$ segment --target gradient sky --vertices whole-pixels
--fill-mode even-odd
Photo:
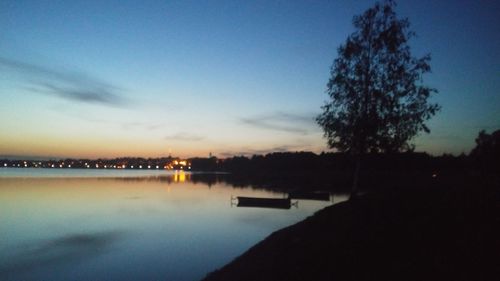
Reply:
[[[352,17],[373,5],[374,1],[91,1],[16,1],[2,0],[0,8],[0,156],[81,157],[156,156],[208,156],[209,152],[218,157],[276,151],[329,151],[314,118],[327,98],[325,92],[331,64],[337,55],[336,50],[353,30]],[[489,132],[500,128],[500,1],[443,1],[424,0],[420,1],[398,1],[397,14],[409,18],[417,37],[410,42],[414,56],[432,53],[432,73],[425,76],[425,83],[440,90],[433,100],[443,105],[442,111],[429,122],[432,134],[424,134],[414,139],[418,150],[436,154],[469,152],[479,131],[483,128]]]

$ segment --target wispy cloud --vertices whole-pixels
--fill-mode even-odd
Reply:
[[[158,123],[140,122],[128,122],[124,123],[120,123],[122,128],[126,130],[137,129],[139,129],[151,131],[155,130],[160,129],[166,126],[166,124],[162,123]]]
[[[196,135],[183,132],[182,132],[172,135],[166,136],[165,139],[166,140],[187,141],[200,141],[206,138],[203,137],[198,135]]]
[[[153,131],[163,129],[168,125],[163,122],[150,121],[130,122],[100,118],[98,118],[80,113],[71,112],[65,108],[53,107],[52,110],[56,112],[62,112],[68,116],[88,122],[96,124],[102,124],[111,126],[119,128],[124,130],[131,131],[139,130],[140,131]]]
[[[314,128],[314,115],[303,115],[287,113],[280,112],[276,112],[276,113],[251,117],[244,118],[240,118],[240,121],[245,124],[264,129],[272,130],[281,131],[303,135],[309,134],[312,128]]]
[[[70,71],[60,71],[34,64],[9,59],[0,56],[0,68],[4,68],[23,75],[29,84],[25,88],[33,92],[49,95],[56,96],[63,99],[85,103],[91,103],[112,106],[125,106],[129,101],[115,93],[119,89],[110,84],[89,76],[83,73]]]

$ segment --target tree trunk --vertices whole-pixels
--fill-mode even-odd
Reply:
[[[350,200],[355,199],[355,198],[357,195],[359,181],[359,177],[361,166],[361,154],[358,154],[356,157],[356,164],[354,174],[353,184],[351,189],[351,193],[349,199]]]

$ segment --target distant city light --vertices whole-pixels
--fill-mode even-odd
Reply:
[[[177,159],[164,163],[152,162],[157,164],[148,163],[147,165],[135,165],[121,164],[118,159],[110,161],[106,164],[103,162],[98,160],[89,162],[71,161],[66,162],[62,161],[44,161],[40,162],[19,160],[14,163],[10,163],[0,162],[0,167],[13,167],[26,168],[30,167],[37,168],[81,168],[112,169],[158,169],[163,169],[180,171],[185,170],[190,170],[192,169],[190,161],[188,160]],[[435,174],[431,174],[432,177],[436,177],[437,173]]]

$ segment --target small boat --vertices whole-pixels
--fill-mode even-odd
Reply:
[[[267,198],[247,197],[243,197],[239,196],[235,198],[238,200],[237,207],[254,207],[269,208],[286,209],[290,209],[292,204],[290,198]]]
[[[291,199],[298,199],[309,200],[326,201],[330,201],[330,194],[325,192],[319,192],[299,191],[289,192],[288,197]]]

